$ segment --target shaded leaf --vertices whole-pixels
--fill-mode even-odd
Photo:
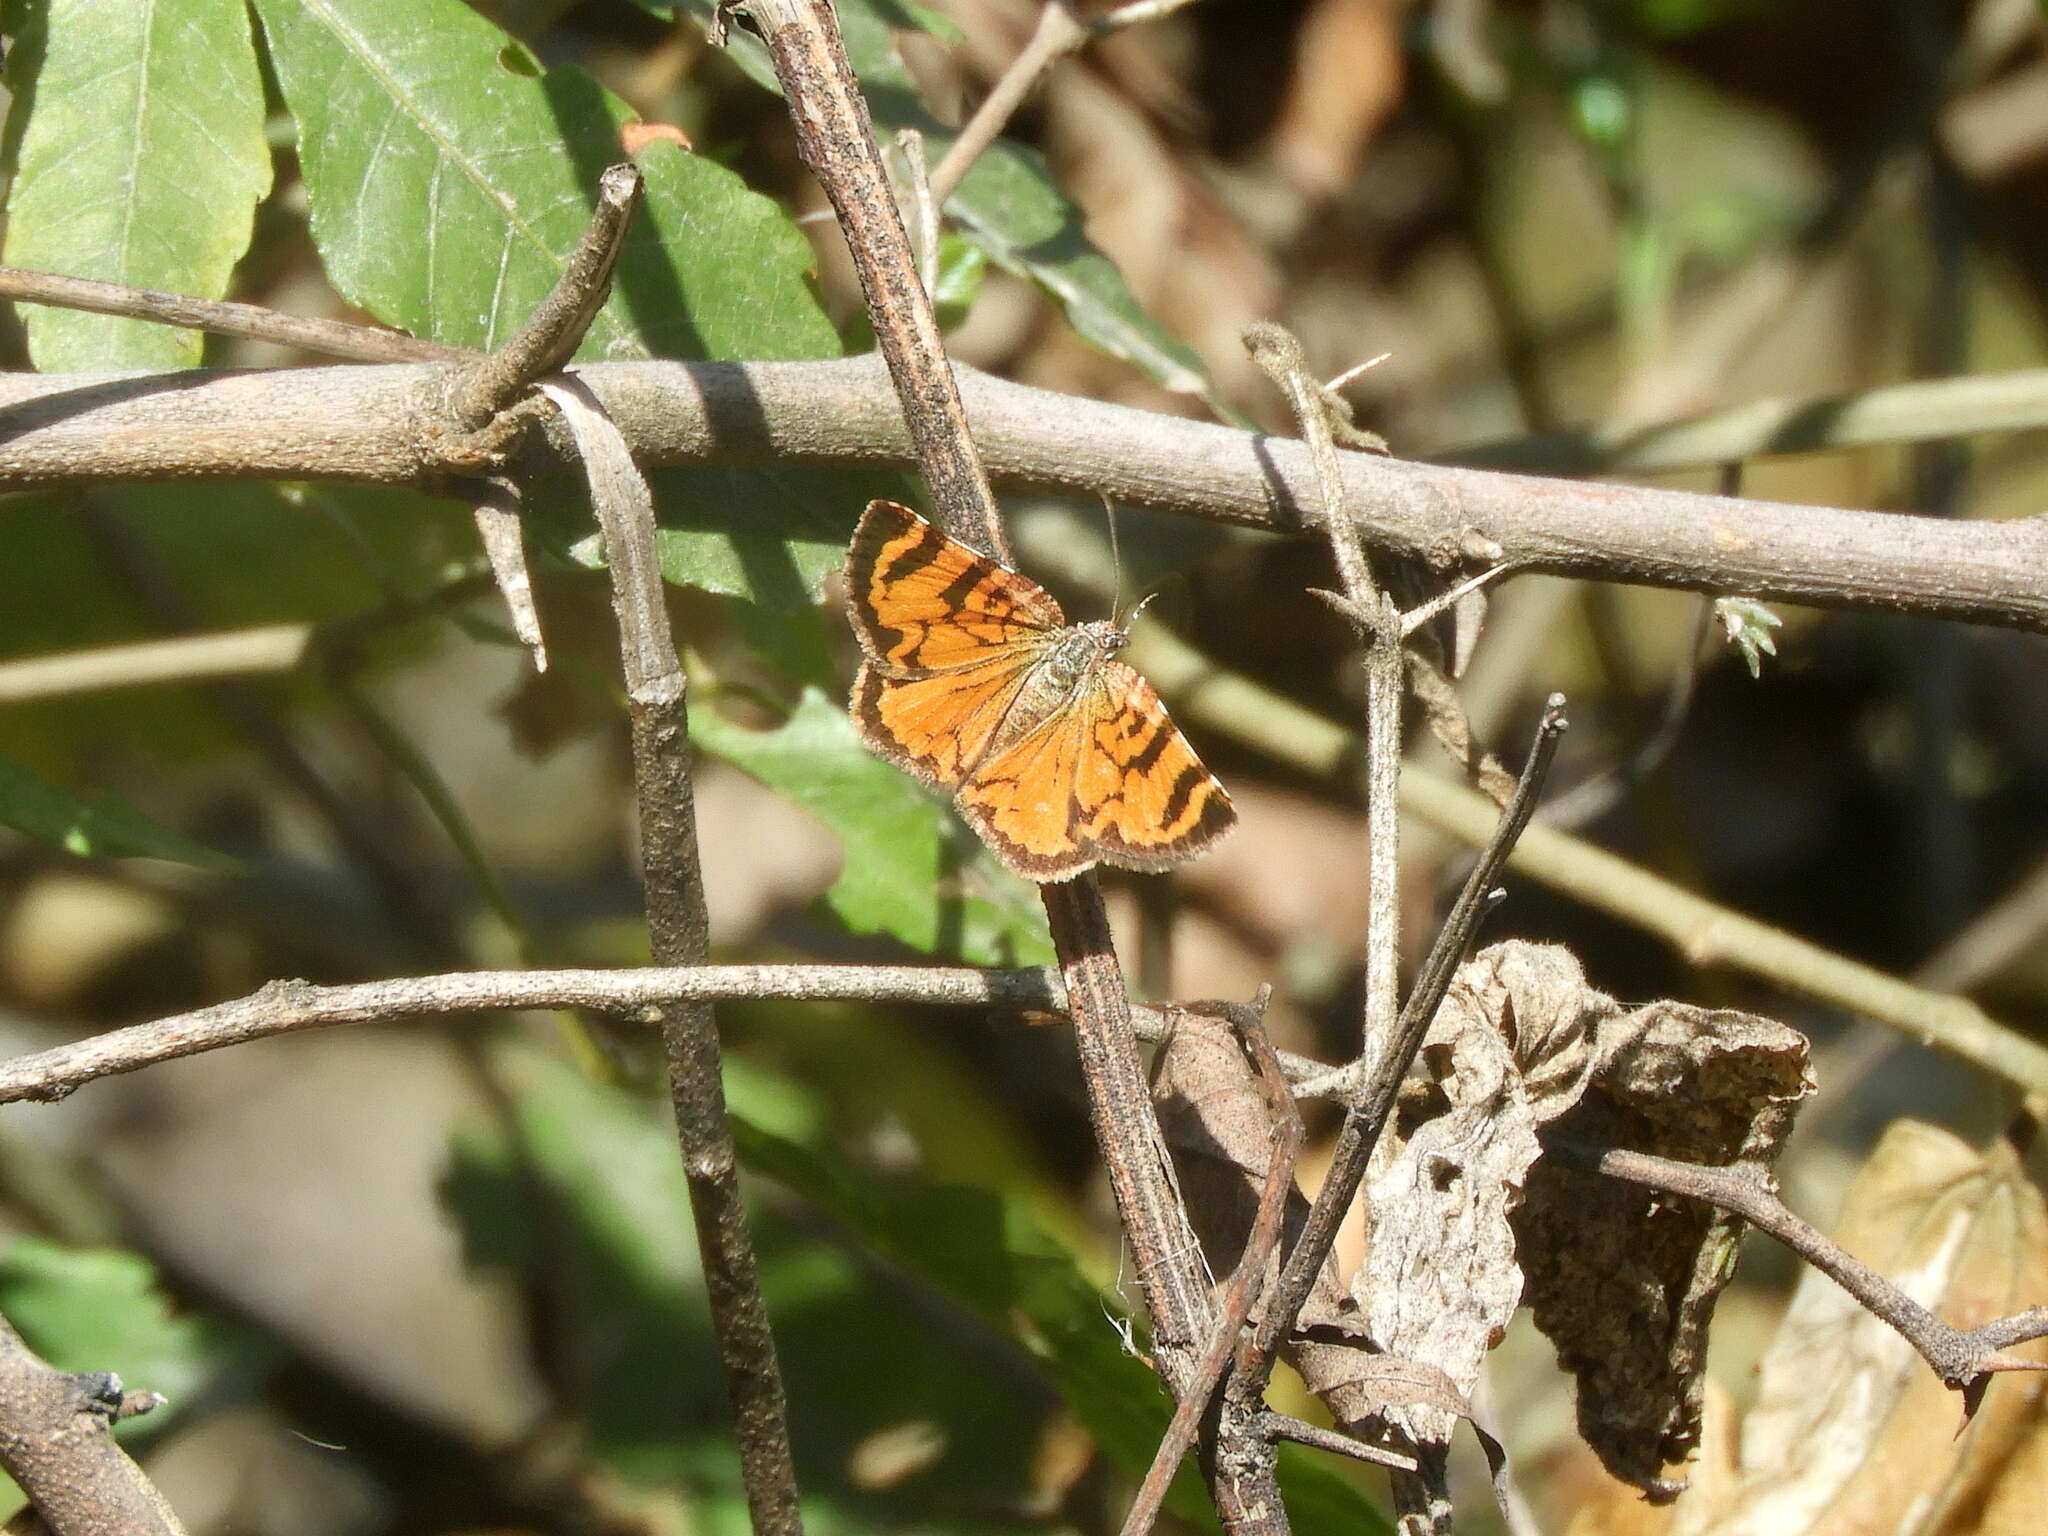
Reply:
[[[9,265],[209,298],[224,295],[234,265],[249,244],[254,209],[272,179],[263,94],[246,10],[233,0],[17,0],[9,7],[6,82],[12,97],[8,132],[14,175],[8,198],[5,259]],[[46,306],[23,306],[31,356],[43,371],[189,367],[200,361],[203,337],[194,331]]]
[[[877,1187],[802,1147],[743,1125],[736,1127],[746,1162],[816,1202],[902,1268],[930,1282],[1024,1345],[1054,1380],[1075,1417],[1127,1474],[1143,1474],[1171,1415],[1171,1401],[1150,1370],[1131,1353],[1119,1328],[1129,1326],[1066,1251],[1035,1225],[1016,1203],[988,1190],[926,1187],[905,1189]],[[1357,1488],[1322,1465],[1282,1452],[1282,1481],[1294,1530],[1306,1533],[1384,1532],[1389,1525]],[[1214,1516],[1198,1483],[1184,1469],[1168,1505],[1184,1518],[1213,1529]]]
[[[1053,956],[1036,891],[1000,867],[934,793],[867,751],[858,741],[844,707],[807,688],[789,718],[775,730],[755,731],[734,724],[703,705],[691,711],[692,733],[698,744],[802,805],[838,834],[845,852],[845,867],[825,900],[855,933],[887,933],[921,952],[955,955],[971,964],[1008,966],[1047,963]]]
[[[0,825],[82,856],[155,858],[226,872],[235,872],[241,867],[232,860],[152,820],[117,797],[108,795],[89,802],[45,781],[18,765],[0,758]]]
[[[653,1101],[587,1079],[563,1061],[510,1040],[493,1048],[494,1069],[512,1093],[510,1120],[462,1135],[446,1187],[474,1262],[514,1269],[549,1302],[552,1332],[596,1461],[640,1489],[676,1484],[689,1492],[693,1529],[740,1532],[747,1528],[691,1230],[687,1192],[673,1135]],[[795,1226],[764,1211],[754,1227],[762,1277],[797,1424],[807,1526],[824,1531],[879,1531],[926,1527],[942,1511],[946,1530],[1015,1529],[1001,1502],[1029,1488],[1031,1443],[1053,1400],[1029,1360],[978,1329],[934,1328],[928,1301],[884,1280],[809,1221]],[[817,1110],[792,1085],[728,1058],[728,1086],[743,1154],[763,1145],[787,1152],[819,1134]],[[860,1501],[856,1453],[880,1436],[918,1422],[935,1426],[936,1453]],[[925,1207],[930,1239],[975,1245],[943,1202]],[[958,1369],[963,1344],[976,1352],[976,1370]],[[660,1389],[648,1390],[648,1362],[661,1362]]]
[[[384,321],[442,341],[489,349],[516,331],[561,273],[588,220],[598,174],[623,156],[618,134],[630,110],[573,67],[540,72],[508,36],[456,0],[257,0],[281,83],[296,120],[314,227],[328,274],[344,296]],[[654,142],[639,157],[647,195],[618,264],[612,294],[578,352],[583,358],[706,357],[792,358],[835,356],[839,345],[810,288],[811,247],[771,201],[750,192],[732,172],[666,142]]]

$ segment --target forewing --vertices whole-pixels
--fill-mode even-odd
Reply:
[[[910,509],[879,499],[866,507],[849,549],[846,574],[850,611],[857,638],[877,668],[903,678],[976,665],[1007,646],[1060,629],[1066,620],[1057,603],[1035,583],[950,538]]]
[[[970,773],[957,792],[958,805],[969,824],[1007,867],[1033,881],[1064,880],[1080,873],[1095,863],[1095,856],[1077,838],[1074,822],[1076,769],[1087,744],[1086,710],[1073,708],[1059,712],[1016,741],[991,754]]]
[[[1160,870],[1199,854],[1236,823],[1235,811],[1222,784],[1202,764],[1147,680],[1124,662],[1108,660],[1077,712],[1086,716],[1085,745],[1078,755],[1074,783],[1076,840],[1105,862],[1139,870]]]
[[[1012,646],[976,662],[934,675],[909,678],[893,676],[874,663],[863,664],[855,678],[851,713],[861,738],[882,756],[926,781],[951,789],[982,755],[1029,673],[1033,648]]]

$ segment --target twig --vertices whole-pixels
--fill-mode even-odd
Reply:
[[[1238,1348],[1240,1333],[1251,1314],[1259,1289],[1281,1240],[1288,1192],[1294,1188],[1294,1168],[1303,1138],[1303,1126],[1279,1060],[1266,1033],[1262,1017],[1271,988],[1263,988],[1254,1004],[1230,1010],[1230,1017],[1256,1067],[1267,1101],[1274,1139],[1254,1218],[1236,1267],[1217,1302],[1213,1336],[1168,1425],[1121,1529],[1123,1536],[1147,1536],[1162,1508],[1175,1472],[1195,1440],[1203,1418],[1215,1408],[1215,1395]]]
[[[1287,1261],[1254,1345],[1253,1370],[1245,1370],[1244,1383],[1261,1380],[1300,1314],[1366,1171],[1368,1160],[1397,1098],[1400,1086],[1490,903],[1492,885],[1527,826],[1565,725],[1562,696],[1549,699],[1511,803],[1500,815],[1439,934],[1403,1008],[1393,1037],[1371,1057],[1369,1072],[1347,1111],[1321,1187]]]
[[[1559,475],[1636,474],[1702,467],[1728,461],[2029,430],[2048,425],[2048,368],[1914,381],[1832,396],[1781,398],[1750,402],[1730,409],[1648,425],[1584,428],[1477,445],[1442,456],[1445,462],[1484,468]]]
[[[942,528],[1002,560],[1010,558],[1008,542],[926,291],[827,0],[749,0],[747,9],[768,44],[804,162],[821,183],[833,205],[868,302],[869,316]],[[1162,1375],[1178,1399],[1187,1390],[1210,1327],[1206,1279],[1137,1053],[1129,1004],[1098,884],[1092,874],[1044,887],[1042,895],[1064,984],[1096,1134],[1130,1244]],[[1285,1517],[1269,1455],[1258,1465],[1259,1447],[1251,1447],[1229,1476],[1210,1469],[1209,1488],[1220,1522],[1234,1536],[1286,1530]]]
[[[1005,561],[1010,554],[986,471],[975,445],[934,313],[919,280],[915,260],[828,0],[748,0],[747,9],[767,42],[790,112],[800,154],[831,200],[866,296],[871,324],[897,394],[911,443],[930,487],[939,525]]]
[[[1643,931],[1665,938],[1694,966],[1727,966],[1889,1026],[1924,1045],[1936,1046],[2031,1091],[2048,1093],[2048,1048],[1998,1022],[1970,999],[1935,992],[1869,967],[1695,894],[1608,851],[1537,822],[1528,828],[1511,857],[1512,868]],[[1305,773],[1351,787],[1359,742],[1352,732],[1243,676],[1223,669],[1155,624],[1134,637],[1128,656],[1177,704],[1175,712]],[[1483,846],[1497,825],[1498,807],[1484,795],[1412,763],[1402,774],[1402,809],[1417,819],[1472,846]]]
[[[619,633],[637,791],[644,891],[654,958],[664,964],[701,964],[709,955],[709,934],[694,815],[685,683],[669,623],[658,555],[652,497],[623,439],[579,379],[567,377],[541,383],[540,390],[564,415],[576,437],[603,537]],[[723,1092],[720,1043],[709,1003],[679,1002],[657,1009],[668,1060],[671,1095],[712,1316],[732,1410],[754,1536],[800,1536],[802,1525],[781,1377],[738,1182],[737,1159]]]
[[[535,380],[562,367],[570,360],[609,294],[613,271],[642,194],[643,179],[636,165],[626,162],[609,166],[599,178],[596,206],[579,242],[551,290],[522,327],[502,348],[477,364],[451,391],[451,412],[465,430],[479,430]]]
[[[315,631],[310,623],[285,623],[212,633],[164,637],[153,640],[70,651],[0,663],[0,704],[15,704],[68,695],[238,675],[286,672],[297,668]]]
[[[1253,1429],[1269,1439],[1284,1439],[1359,1461],[1397,1471],[1414,1472],[1419,1469],[1416,1458],[1289,1416],[1269,1411],[1258,1415],[1253,1422]]]
[[[478,536],[517,637],[528,650],[537,674],[547,671],[548,660],[526,554],[520,492],[511,481],[495,479],[473,483],[472,513]]]
[[[374,327],[290,315],[248,304],[195,298],[74,277],[0,267],[0,298],[136,319],[261,341],[371,363],[433,362],[474,359],[475,352]]]
[[[113,1439],[112,1423],[163,1401],[152,1393],[124,1394],[119,1378],[105,1373],[74,1375],[56,1370],[34,1354],[10,1324],[0,1318],[0,1464],[13,1477],[54,1536],[186,1536],[181,1522],[146,1476]]]
[[[941,206],[959,186],[974,162],[997,137],[1041,78],[1059,59],[1110,33],[1163,17],[1190,4],[1194,0],[1135,0],[1088,22],[1077,18],[1066,0],[1046,0],[1031,38],[1006,68],[963,127],[930,176],[933,200]]]
[[[1948,1325],[1882,1275],[1853,1257],[1786,1207],[1766,1179],[1750,1169],[1691,1165],[1622,1149],[1597,1149],[1546,1137],[1546,1149],[1574,1165],[1655,1190],[1693,1198],[1725,1209],[1775,1238],[1841,1285],[1857,1302],[1904,1337],[1948,1388],[1969,1394],[1981,1389],[1990,1375],[2003,1371],[2048,1370],[2048,1362],[2004,1354],[2013,1345],[2048,1336],[2048,1307],[2037,1307],[1966,1331]]]
[[[923,134],[914,127],[899,129],[896,142],[904,164],[906,198],[912,218],[908,220],[915,253],[918,275],[928,297],[935,299],[940,263],[941,221],[938,201],[931,188]]]
[[[998,136],[1047,69],[1060,58],[1082,46],[1090,37],[1089,28],[1075,16],[1067,0],[1046,0],[1031,38],[1001,75],[933,169],[929,180],[933,202],[942,206],[961,183],[974,162]]]
[[[1365,789],[1367,800],[1367,881],[1363,1057],[1391,1050],[1399,1014],[1399,929],[1398,798],[1401,758],[1401,709],[1404,687],[1401,615],[1393,600],[1378,586],[1358,525],[1343,512],[1329,397],[1309,372],[1298,339],[1277,324],[1257,321],[1243,332],[1247,352],[1288,398],[1311,456],[1317,520],[1326,536],[1344,588],[1340,608],[1355,626],[1364,645],[1366,678]]]
[[[1038,968],[1010,971],[898,966],[764,965],[687,965],[620,969],[459,972],[319,987],[302,981],[274,981],[247,997],[114,1030],[0,1062],[0,1103],[59,1100],[86,1083],[202,1052],[306,1030],[453,1014],[561,1008],[585,1009],[648,1021],[648,1010],[683,1001],[755,1000],[900,1002],[934,1006],[989,1006],[1063,1012],[1056,971]],[[1294,1074],[1315,1069],[1299,1059],[1285,1065]],[[1147,1013],[1155,1038],[1161,1021]]]
[[[1506,561],[1531,570],[1828,606],[1920,614],[2048,632],[2048,519],[1949,520],[1515,476],[1347,453],[1341,460],[1345,506],[1372,542],[1426,558],[1453,558],[1475,530],[1499,545]],[[468,435],[445,431],[440,367],[144,375],[0,375],[0,490],[95,482],[194,478],[319,479],[435,487],[488,470]],[[1296,508],[1312,504],[1309,456],[1302,444],[998,381],[962,367],[958,383],[994,471],[1010,480],[1074,489],[1215,521],[1286,531],[1304,527]],[[870,358],[822,363],[598,363],[578,370],[622,428],[641,464],[762,464],[797,455],[819,462],[901,462],[911,445],[896,397]]]

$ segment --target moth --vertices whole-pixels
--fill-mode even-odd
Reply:
[[[1038,883],[1070,879],[1102,862],[1145,872],[1165,869],[1200,854],[1234,825],[1236,814],[1223,785],[1205,768],[1144,677],[1116,657],[1128,634],[1113,622],[1068,623],[1058,603],[1040,585],[949,537],[909,508],[881,499],[868,504],[852,540],[845,568],[852,624],[865,656],[852,690],[851,714],[862,740],[878,754],[925,781],[952,791],[964,819],[1009,869]]]

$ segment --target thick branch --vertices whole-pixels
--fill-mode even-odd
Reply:
[[[1801,506],[1676,491],[1552,480],[1348,454],[1343,460],[1344,505],[1374,542],[1438,558],[1457,554],[1475,529],[1518,565],[1583,577],[1977,621],[2048,633],[2048,524],[2039,519],[1979,522]],[[306,369],[283,372],[0,376],[0,491],[58,484],[203,477],[333,479],[431,487],[495,467],[445,424],[434,385],[444,365]],[[1092,492],[1221,522],[1302,532],[1313,488],[1308,453],[1299,443],[1006,383],[964,368],[957,370],[969,420],[997,478]],[[642,463],[906,462],[911,442],[885,372],[871,358],[811,363],[616,363],[579,368]]]

